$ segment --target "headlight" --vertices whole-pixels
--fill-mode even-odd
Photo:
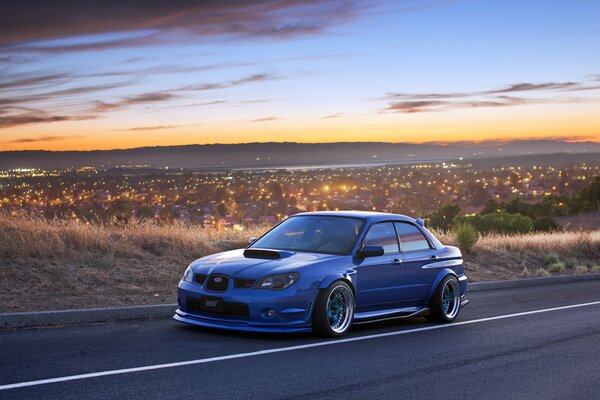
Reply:
[[[188,282],[192,282],[193,280],[193,271],[190,264],[190,266],[187,267],[181,278],[181,280]]]
[[[258,280],[254,286],[254,289],[282,290],[287,288],[294,284],[299,278],[300,274],[296,272],[291,272],[293,273],[288,273],[270,276]]]

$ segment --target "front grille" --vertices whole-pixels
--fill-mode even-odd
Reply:
[[[187,299],[186,306],[186,311],[193,313],[201,313],[219,315],[223,315],[241,317],[245,317],[249,316],[249,311],[247,303],[223,302],[223,312],[210,312],[203,309],[201,303],[200,299]]]
[[[235,279],[234,282],[234,287],[238,289],[250,288],[254,285],[255,281],[256,280],[250,279]]]
[[[224,276],[218,276],[214,275],[216,276],[209,276],[208,279],[206,286],[207,289],[213,291],[226,291],[228,287],[229,282],[229,278]]]
[[[205,281],[207,276],[206,275],[196,274],[194,277],[194,282],[200,285],[203,285]]]

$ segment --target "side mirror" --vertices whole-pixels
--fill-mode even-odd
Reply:
[[[258,239],[255,237],[250,237],[248,240],[248,244],[252,244]]]
[[[384,255],[384,248],[381,246],[365,246],[359,254],[359,256],[364,257],[375,257]]]

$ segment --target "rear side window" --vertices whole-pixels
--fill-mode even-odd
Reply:
[[[431,248],[429,242],[421,231],[415,226],[409,223],[399,223],[395,223],[395,224],[401,249],[403,252],[423,250],[427,250]]]
[[[364,246],[382,246],[385,254],[394,253],[398,253],[399,251],[397,236],[392,222],[376,223],[370,228],[364,240]]]

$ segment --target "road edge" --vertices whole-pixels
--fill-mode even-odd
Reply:
[[[162,319],[172,317],[178,304],[161,304],[123,307],[80,309],[17,313],[0,313],[0,330],[9,330],[23,328],[34,328],[39,327],[72,325],[118,321],[156,319]],[[502,281],[478,282],[469,284],[469,291],[474,292],[549,285],[586,281],[600,280],[600,272],[576,275],[565,275]]]

